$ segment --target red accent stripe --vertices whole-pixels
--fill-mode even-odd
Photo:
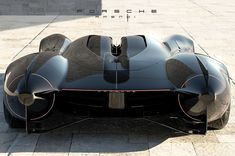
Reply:
[[[62,91],[79,91],[77,92],[82,91],[89,91],[93,92],[91,91],[100,92],[151,92],[166,91],[173,91],[169,89],[164,89],[150,90],[102,90],[96,89],[98,90],[86,89],[62,89]]]

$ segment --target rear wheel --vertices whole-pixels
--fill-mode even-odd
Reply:
[[[227,122],[228,123],[230,111],[230,104],[226,111],[221,118],[218,119],[214,121],[208,123],[208,128],[213,130],[217,130],[221,129],[226,126]]]
[[[5,104],[3,104],[4,110],[4,115],[5,119],[8,124],[10,128],[24,128],[25,126],[25,122],[19,119],[14,117],[6,108]]]

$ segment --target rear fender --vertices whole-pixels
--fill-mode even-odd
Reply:
[[[71,43],[70,39],[69,39],[63,35],[61,34],[53,34],[51,35],[46,37],[41,40],[39,48],[39,52],[46,52],[51,51],[49,52],[63,53],[67,48],[70,44]]]
[[[173,35],[168,38],[166,39],[165,40],[163,43],[170,51],[172,55],[178,52],[194,52],[194,44],[192,40],[184,36],[180,35]]]

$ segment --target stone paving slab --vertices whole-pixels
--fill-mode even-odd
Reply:
[[[6,0],[0,0],[0,15],[54,15],[58,14],[63,15],[81,15],[79,14],[86,15],[91,15],[89,14],[95,15],[99,15],[101,12],[101,0],[33,0],[35,1],[27,0],[10,0],[4,1]]]
[[[102,0],[102,9],[106,9],[108,13],[103,13],[99,18],[92,16],[0,16],[0,45],[1,49],[0,56],[0,89],[2,89],[2,84],[3,75],[7,65],[13,60],[30,53],[38,51],[38,47],[40,40],[48,35],[55,33],[61,33],[73,40],[82,36],[90,34],[112,35],[114,44],[120,43],[120,36],[138,34],[147,34],[161,40],[175,33],[185,35],[189,37],[194,41],[196,52],[206,54],[216,58],[224,63],[228,68],[232,80],[235,82],[235,53],[233,52],[235,48],[235,11],[235,5],[232,0],[225,1],[213,0],[167,0],[163,1],[157,0],[140,0],[136,1],[132,0],[127,1],[123,0],[116,1],[112,0]],[[139,156],[174,155],[234,155],[235,150],[235,83],[231,86],[232,102],[231,113],[229,123],[224,129],[217,131],[208,131],[207,135],[180,135],[169,129],[155,124],[140,120],[122,119],[98,119],[90,120],[45,134],[25,134],[24,130],[14,129],[10,129],[5,122],[3,114],[2,106],[0,106],[0,156],[5,155],[38,155],[101,156],[128,156],[141,155]],[[132,13],[128,13],[129,18],[127,23],[127,9],[132,9]],[[120,13],[116,16],[113,9],[119,9]],[[153,14],[149,12],[152,9],[156,9],[157,13]],[[145,9],[144,15],[138,12]],[[2,93],[0,90],[0,101],[2,101]],[[111,18],[114,14],[115,18]]]

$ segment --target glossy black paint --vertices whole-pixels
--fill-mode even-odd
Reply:
[[[113,45],[111,37],[91,35],[83,37],[73,42],[64,36],[56,34],[48,37],[42,40],[40,45],[39,52],[25,56],[11,63],[6,70],[4,82],[4,103],[6,107],[13,116],[22,120],[37,121],[37,122],[44,121],[51,116],[55,110],[63,111],[64,110],[74,110],[86,112],[86,114],[97,116],[108,116],[112,115],[123,116],[146,116],[146,114],[156,115],[160,112],[164,114],[171,113],[175,114],[192,122],[211,122],[221,117],[229,106],[231,102],[230,87],[230,83],[227,69],[223,64],[208,56],[195,53],[193,43],[191,40],[179,35],[174,35],[161,43],[143,35],[122,37],[120,45]],[[113,91],[124,95],[125,109],[112,109],[108,107],[109,97]],[[116,98],[121,101],[121,97],[117,94]],[[30,114],[29,118],[26,114]],[[28,113],[25,112],[27,108]]]

